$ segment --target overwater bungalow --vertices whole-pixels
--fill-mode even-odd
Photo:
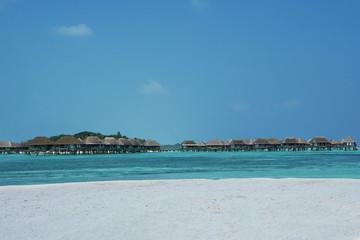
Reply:
[[[216,151],[224,149],[223,148],[223,143],[218,139],[212,139],[206,143],[207,149],[212,151]]]
[[[131,151],[140,151],[142,149],[142,145],[141,145],[138,143],[140,142],[135,139],[127,139],[128,143],[129,143],[129,147]]]
[[[268,140],[271,144],[271,146],[269,150],[274,151],[282,150],[281,149],[281,141],[277,139],[273,138],[269,138]]]
[[[61,137],[58,141],[55,142],[53,151],[54,150],[58,152],[68,152],[73,153],[82,150],[83,143],[76,138],[72,136],[68,135],[70,136],[65,136]]]
[[[344,138],[343,145],[344,143],[344,149],[347,150],[355,150],[357,146],[355,141],[352,137],[348,136],[345,140]]]
[[[23,141],[19,143],[17,147],[17,151],[19,152],[23,152],[27,150],[28,150],[28,145],[27,147],[28,142],[27,141]]]
[[[254,140],[252,139],[245,139],[244,142],[246,143],[247,147],[246,151],[247,150],[253,150],[254,148]]]
[[[117,145],[119,146],[121,150],[125,151],[129,149],[129,141],[128,143],[127,139],[123,138],[119,138],[117,141]]]
[[[253,144],[254,144],[255,151],[256,150],[260,150],[265,151],[269,149],[271,149],[272,144],[270,143],[268,139],[264,138],[259,138],[255,140]]]
[[[311,138],[310,144],[311,150],[316,150],[314,151],[321,150],[331,150],[331,144],[329,140],[325,137],[321,136],[317,136],[312,139]]]
[[[239,150],[246,150],[247,146],[247,145],[244,140],[240,139],[233,139],[230,144],[232,150],[238,151]]]
[[[154,151],[158,151],[160,150],[160,146],[162,146],[155,140],[150,139],[148,140],[144,143],[144,149],[147,150]]]
[[[303,139],[298,137],[297,139],[298,141],[298,146],[299,144],[300,148],[304,148],[301,150],[305,150],[308,149],[310,145]]]
[[[9,142],[11,146],[10,150],[13,152],[17,152],[19,145],[18,143],[14,142]]]
[[[198,151],[205,151],[207,147],[206,146],[206,142],[202,141],[199,141],[196,145],[197,152]]]
[[[329,141],[330,141],[332,151],[333,150],[341,150],[343,148],[343,144],[338,141],[334,139],[330,139]]]
[[[120,149],[120,145],[118,145],[118,141],[113,137],[105,137],[103,141],[104,147],[105,150],[114,151],[114,150],[118,150]]]
[[[131,139],[127,139],[124,141],[128,142],[128,147],[130,151],[134,151],[135,147],[135,144],[133,140]]]
[[[181,148],[184,150],[194,150],[198,147],[197,143],[193,140],[184,140],[181,144]]]
[[[292,151],[305,150],[308,148],[309,144],[304,140],[298,137],[285,137],[281,143],[281,148],[288,151]]]
[[[136,142],[135,144],[134,139],[128,138],[127,137],[124,141],[127,147],[127,151],[128,150],[132,152],[135,151],[136,147]]]
[[[34,153],[41,152],[46,152],[51,150],[55,143],[48,138],[43,136],[38,136],[40,137],[36,137],[32,140],[29,140],[27,143],[28,148],[30,152],[36,152]]]
[[[223,150],[228,151],[232,150],[231,149],[231,145],[232,139],[227,139],[229,140],[223,141]]]
[[[96,136],[90,136],[88,137],[87,137],[83,140],[84,148],[87,151],[97,152],[98,151],[103,151],[104,149],[104,144],[102,140],[101,140]]]
[[[0,153],[10,153],[11,149],[11,144],[9,142],[5,141],[0,141]]]
[[[135,150],[140,151],[143,149],[144,143],[144,142],[138,139],[133,139],[133,140],[135,144],[134,147],[135,145]]]

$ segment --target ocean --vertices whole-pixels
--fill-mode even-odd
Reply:
[[[346,152],[341,151],[321,152],[314,152],[306,151],[304,152],[174,152],[119,154],[93,155],[0,155],[0,185],[25,185],[76,182],[123,180],[189,179],[198,178],[214,179],[237,178],[347,178],[360,179],[360,151]]]

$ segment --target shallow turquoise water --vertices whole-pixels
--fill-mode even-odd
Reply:
[[[260,177],[283,178],[355,178],[360,179],[360,152],[353,152],[209,152],[201,152],[191,153],[179,152],[124,154],[104,155],[72,155],[50,156],[8,155],[0,155],[0,185],[20,185],[74,182],[95,181],[122,180],[175,179],[202,178],[214,179],[231,178],[256,178]]]

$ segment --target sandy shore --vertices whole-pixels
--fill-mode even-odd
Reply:
[[[0,240],[24,239],[72,239],[76,240],[87,239],[163,239],[167,240],[178,239],[237,239],[327,239],[343,239],[360,240],[360,180],[342,179],[250,179],[204,180],[195,180],[133,181],[78,183],[26,186],[14,186],[0,187]]]

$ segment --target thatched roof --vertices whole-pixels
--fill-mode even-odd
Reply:
[[[341,139],[337,142],[340,144],[343,144],[345,140],[346,139]]]
[[[297,137],[287,137],[281,142],[284,144],[309,144],[306,141],[301,138]]]
[[[0,141],[0,147],[5,148],[10,148],[11,146],[11,144],[9,142],[5,141]]]
[[[156,140],[152,140],[151,139],[147,140],[144,144],[144,146],[151,147],[157,147],[161,146]]]
[[[117,140],[117,144],[122,146],[129,145],[128,140],[127,142],[125,138],[120,138]]]
[[[254,144],[254,140],[252,139],[245,139],[244,142],[248,145],[253,145]]]
[[[338,144],[339,142],[334,139],[330,139],[332,140],[329,140],[332,145]]]
[[[245,145],[247,144],[243,141],[245,140],[239,139],[233,139],[230,144],[233,145]]]
[[[32,140],[29,140],[28,142],[28,146],[38,146],[42,145],[40,146],[49,145],[54,145],[54,142],[49,139],[50,138],[45,137],[41,136],[43,137],[37,137]]]
[[[180,144],[183,146],[193,146],[197,145],[195,141],[193,140],[185,140]]]
[[[314,137],[311,141],[311,143],[330,143],[330,141],[325,137],[321,136],[318,136]]]
[[[73,136],[65,136],[61,137],[58,141],[56,141],[55,145],[79,145],[83,144],[83,143]]]
[[[259,138],[255,140],[254,143],[255,144],[263,144],[261,145],[267,144],[271,144],[268,139],[264,138]]]
[[[296,138],[298,139],[298,143],[303,144],[309,145],[308,144],[305,140],[301,138]]]
[[[79,141],[83,143],[83,140],[81,138],[77,138]]]
[[[101,140],[96,136],[90,136],[86,137],[83,141],[84,144],[89,145],[96,145],[103,144],[102,140]]]
[[[223,145],[225,146],[229,146],[231,144],[232,140],[233,139],[229,139],[225,141],[223,141]]]
[[[344,141],[344,142],[351,143],[355,143],[355,140],[350,136],[348,136]]]
[[[197,144],[198,147],[205,147],[206,145],[207,144],[203,141],[199,141]]]
[[[134,140],[138,146],[142,146],[145,144],[140,140],[138,139],[134,139]]]
[[[105,137],[103,141],[104,144],[107,145],[117,145],[118,142],[117,141],[114,137]]]
[[[223,146],[223,143],[218,139],[212,139],[205,144],[208,146]]]
[[[127,139],[127,141],[128,141],[130,145],[137,146],[141,145],[138,143],[141,142],[135,139]]]
[[[294,137],[285,137],[282,142],[284,144],[294,144],[298,143],[298,138]]]
[[[23,148],[27,146],[28,142],[27,141],[23,141],[19,143],[18,146],[19,147]]]
[[[269,141],[269,142],[274,145],[280,145],[281,143],[281,141],[277,139],[273,138],[271,138],[267,140]]]
[[[15,148],[19,147],[19,144],[15,142],[9,142],[12,148]]]

